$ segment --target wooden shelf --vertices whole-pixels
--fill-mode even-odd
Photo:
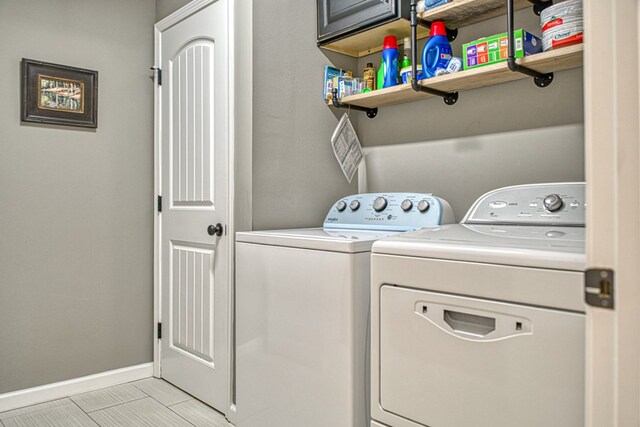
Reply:
[[[454,29],[466,26],[492,18],[506,14],[506,0],[454,0],[444,5],[425,11],[418,15],[420,19],[431,22],[436,21],[444,21],[448,28]],[[534,5],[526,0],[514,0],[514,9],[517,10],[533,6]]]
[[[394,21],[342,39],[320,46],[321,48],[358,58],[382,51],[382,44],[385,36],[390,35],[396,36],[400,46],[403,42],[403,38],[410,37],[410,24],[408,20],[400,18]],[[428,37],[429,33],[429,29],[418,25],[418,39],[422,39]]]
[[[452,74],[421,80],[421,84],[431,88],[446,92],[459,92],[527,78],[532,78],[520,73],[509,71],[506,61]],[[549,73],[581,67],[583,62],[583,45],[579,44],[537,54],[517,60],[518,64],[542,73]],[[370,108],[378,107],[408,102],[433,96],[427,93],[414,91],[409,84],[403,84],[362,94],[348,96],[340,99],[342,103]],[[459,102],[464,102],[462,96]]]

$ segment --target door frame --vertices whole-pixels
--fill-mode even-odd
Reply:
[[[640,43],[638,28],[640,9],[637,0],[585,0],[583,7],[585,22],[585,52],[584,75],[585,103],[585,140],[587,195],[587,210],[586,247],[588,268],[608,268],[614,270],[614,310],[587,306],[586,341],[586,427],[608,426],[616,427],[640,425],[640,336],[637,332],[640,316],[638,309],[640,305],[640,220],[640,150],[637,145],[640,138],[639,116],[640,80],[638,54]]]
[[[228,200],[227,207],[226,242],[228,254],[227,295],[228,293],[227,310],[229,320],[226,337],[228,356],[228,384],[226,416],[230,421],[234,421],[235,415],[233,374],[235,365],[234,332],[234,277],[235,253],[234,248],[236,225],[235,207],[236,171],[235,165],[236,129],[236,102],[235,93],[238,83],[235,73],[236,59],[235,54],[236,38],[236,0],[227,0],[228,44],[228,77],[229,81],[228,104],[228,179],[227,188]],[[161,115],[162,101],[161,86],[154,83],[154,192],[153,196],[154,216],[154,247],[153,296],[154,311],[153,334],[153,377],[161,378],[161,347],[158,337],[158,323],[162,322],[161,309],[162,298],[161,285],[161,259],[160,244],[161,240],[160,219],[161,212],[158,212],[157,205],[158,196],[163,195],[161,185],[162,180],[161,135],[162,124]],[[154,29],[154,67],[161,68],[161,33],[219,0],[194,0],[155,24]],[[240,218],[242,223],[247,223],[246,213]],[[248,186],[244,181],[241,186],[244,191]]]

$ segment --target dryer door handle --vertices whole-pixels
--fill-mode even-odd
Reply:
[[[496,327],[496,319],[493,317],[482,316],[444,309],[443,312],[443,320],[451,329],[455,331],[478,336],[485,336],[494,331]]]
[[[532,322],[528,319],[510,314],[493,312],[466,307],[450,306],[438,303],[422,301],[416,301],[415,306],[415,314],[419,315],[448,334],[461,339],[473,341],[495,341],[532,334]]]

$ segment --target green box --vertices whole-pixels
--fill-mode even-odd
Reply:
[[[479,39],[463,45],[463,66],[465,70],[479,67],[504,61],[506,61],[508,56],[508,41],[507,32]],[[541,39],[522,29],[514,30],[515,48],[515,58],[521,58],[533,54],[542,52],[542,44]]]

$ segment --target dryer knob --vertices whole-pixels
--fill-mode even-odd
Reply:
[[[428,201],[423,199],[423,200],[420,201],[417,206],[418,210],[423,213],[427,211],[430,207],[430,205]]]
[[[557,194],[552,194],[545,197],[543,201],[543,204],[546,210],[550,212],[555,212],[561,210],[564,205],[562,198]]]
[[[413,206],[412,200],[406,199],[401,203],[401,209],[406,212],[411,210]]]
[[[339,201],[336,205],[336,209],[340,212],[344,211],[346,208],[346,203],[343,201]]]
[[[354,211],[358,210],[360,206],[360,202],[358,200],[354,200],[350,202],[349,206],[352,211]]]
[[[373,207],[376,212],[379,212],[384,210],[387,206],[387,199],[383,197],[378,197],[374,200],[373,205]]]

